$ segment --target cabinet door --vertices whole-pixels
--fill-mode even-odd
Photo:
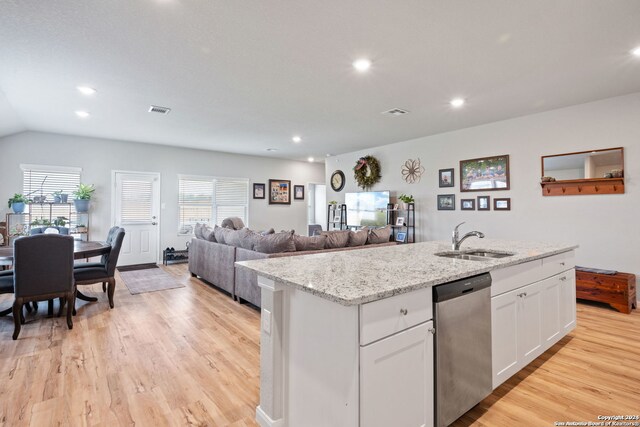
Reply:
[[[541,319],[541,325],[542,339],[545,349],[554,344],[560,337],[562,327],[560,321],[561,282],[556,275],[541,282],[542,287],[541,292],[542,292]]]
[[[518,349],[518,359],[521,367],[526,365],[532,361],[543,352],[541,326],[542,288],[545,281],[541,281],[524,287],[516,291],[518,299],[517,321],[518,329],[517,345]]]
[[[434,419],[433,408],[434,395],[433,372],[433,336],[430,331],[434,322],[430,321],[360,348],[360,426],[367,427],[407,426],[412,427],[433,426]]]
[[[576,295],[575,274],[575,270],[572,269],[564,273],[559,276],[560,288],[560,325],[563,331],[563,335],[574,329],[576,325]]]
[[[496,297],[491,299],[492,321],[492,360],[493,388],[496,388],[519,370],[517,345],[518,337],[518,306],[519,298],[515,290]]]

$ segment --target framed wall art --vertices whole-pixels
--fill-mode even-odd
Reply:
[[[482,211],[488,211],[491,209],[490,204],[490,196],[478,196],[477,198],[477,202],[478,206],[477,210]]]
[[[304,185],[294,185],[294,199],[297,200],[304,200]]]
[[[254,183],[253,186],[253,199],[265,199],[265,184],[263,183]]]
[[[289,180],[269,179],[269,204],[291,204],[291,181]]]
[[[444,195],[438,195],[437,200],[437,209],[440,210],[455,210],[455,195],[453,194],[448,194]]]
[[[475,210],[475,199],[461,199],[461,210]]]
[[[480,191],[510,190],[509,169],[509,155],[494,156],[460,161],[460,188],[461,192]]]
[[[440,169],[439,172],[439,186],[440,188],[447,187],[454,187],[454,170],[455,169],[452,168],[448,169]]]
[[[511,203],[510,198],[494,198],[493,202],[494,206],[494,208],[493,206],[494,211],[509,211],[511,208]]]

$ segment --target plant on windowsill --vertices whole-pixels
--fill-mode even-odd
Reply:
[[[85,213],[89,211],[89,207],[90,201],[94,192],[95,192],[95,188],[93,184],[89,185],[84,184],[80,183],[77,189],[73,192],[74,198],[74,203],[76,211],[80,213]]]
[[[27,203],[31,203],[31,199],[30,199],[23,195],[19,193],[15,193],[14,196],[8,199],[8,207],[13,209],[13,212],[17,214],[24,212],[26,202]]]
[[[53,225],[57,227],[65,227],[67,223],[66,221],[68,221],[68,218],[62,216],[58,216],[53,222]]]
[[[53,193],[54,199],[54,203],[67,203],[68,201],[68,194],[65,194],[62,189]]]

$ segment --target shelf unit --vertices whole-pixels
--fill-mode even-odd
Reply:
[[[347,229],[347,208],[346,204],[336,205],[329,204],[327,208],[327,230],[340,230]],[[335,221],[336,216],[340,218],[340,221]]]
[[[43,203],[32,203],[28,204],[28,212],[18,214],[14,213],[6,213],[6,228],[7,238],[4,243],[11,246],[16,237],[28,235],[31,228],[45,226],[43,225],[31,225],[32,222],[45,219],[51,223],[58,217],[62,216],[67,218],[65,227],[69,227],[69,234],[73,236],[76,240],[89,241],[90,220],[89,213],[80,213],[75,211],[73,203],[56,203],[47,202]],[[84,229],[78,228],[78,225],[85,225]]]
[[[398,232],[406,232],[406,237],[404,242],[397,242],[400,243],[416,243],[415,234],[415,203],[410,203],[406,204],[406,209],[394,209],[395,204],[389,203],[387,206],[387,224],[391,226],[392,230],[392,237],[395,242],[396,240]],[[396,221],[398,217],[403,217],[404,219],[403,225],[396,225]]]
[[[166,265],[181,263],[185,263],[188,262],[188,258],[189,254],[188,249],[184,250],[179,250],[167,251],[166,248],[163,252],[163,264]]]

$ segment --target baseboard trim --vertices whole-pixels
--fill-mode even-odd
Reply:
[[[256,409],[256,420],[261,427],[283,427],[285,426],[283,418],[274,421],[262,410],[259,405]]]

